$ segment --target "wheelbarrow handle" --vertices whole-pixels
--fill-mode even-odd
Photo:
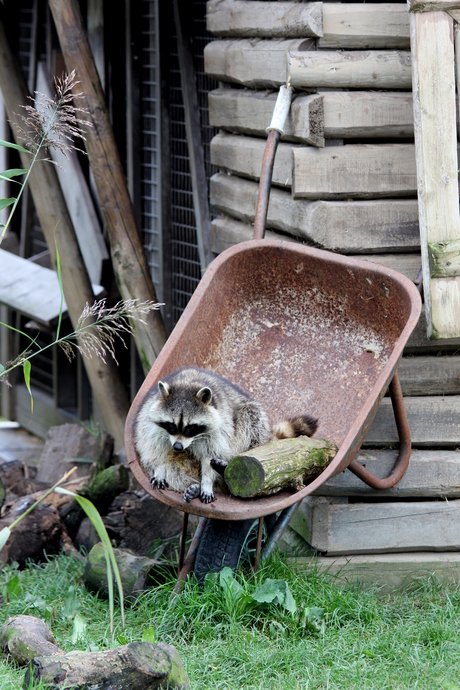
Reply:
[[[401,479],[405,473],[409,463],[411,452],[411,439],[409,427],[405,410],[403,398],[398,376],[395,372],[389,388],[400,444],[399,454],[395,465],[390,475],[386,479],[381,479],[377,477],[355,460],[348,466],[349,470],[357,476],[370,487],[374,489],[381,490],[388,489],[395,486]]]

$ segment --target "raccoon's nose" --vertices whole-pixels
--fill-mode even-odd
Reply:
[[[184,449],[183,444],[177,441],[173,444],[173,446],[174,450],[179,451],[183,451]]]

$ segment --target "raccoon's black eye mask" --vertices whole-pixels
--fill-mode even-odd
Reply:
[[[178,428],[176,424],[171,422],[157,422],[157,425],[167,431],[167,433],[173,436],[177,435],[178,433],[182,433],[186,437],[191,438],[205,432],[207,428],[205,425],[194,424],[188,425],[184,428]]]
[[[177,426],[175,423],[167,422],[157,422],[158,426],[159,426],[165,430],[166,430],[168,434],[172,435],[176,435],[178,432]]]

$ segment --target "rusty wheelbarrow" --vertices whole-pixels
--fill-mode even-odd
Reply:
[[[404,473],[410,458],[411,441],[396,369],[406,343],[419,318],[421,303],[419,292],[410,280],[396,272],[382,266],[290,242],[255,239],[227,249],[210,265],[169,339],[133,402],[126,424],[126,450],[131,469],[144,489],[159,500],[184,512],[184,525],[180,558],[180,580],[190,571],[196,554],[195,572],[200,578],[209,570],[219,571],[223,565],[236,567],[249,534],[257,525],[257,558],[259,554],[265,520],[268,532],[262,558],[270,553],[302,499],[316,490],[330,477],[348,468],[373,488],[388,488],[396,484]],[[202,504],[198,498],[185,504],[181,494],[168,490],[152,489],[148,476],[139,462],[134,443],[133,426],[142,401],[159,380],[180,367],[193,365],[209,369],[231,380],[263,404],[272,421],[307,412],[320,420],[316,436],[333,440],[340,449],[331,464],[313,481],[297,493],[284,491],[268,497],[245,499],[220,494],[212,504]],[[400,442],[399,456],[389,478],[381,480],[353,461],[389,386]],[[263,237],[272,167],[280,131],[271,131],[267,143],[265,168],[260,185],[255,237]],[[184,563],[184,547],[188,513],[202,517]]]

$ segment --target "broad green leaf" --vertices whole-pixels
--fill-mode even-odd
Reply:
[[[17,200],[14,198],[1,198],[0,201],[0,210],[2,210],[7,207],[12,205]]]
[[[32,154],[32,152],[25,148],[17,144],[3,140],[0,139],[0,146],[6,147],[7,148],[11,148],[21,152],[26,153],[30,155]]]
[[[11,531],[8,527],[4,527],[0,532],[0,551],[6,543],[11,533]]]
[[[142,641],[145,642],[149,642],[153,644],[155,644],[156,641],[155,632],[154,628],[148,628],[143,632],[142,637]]]
[[[71,643],[75,644],[82,638],[86,637],[86,629],[87,627],[86,620],[80,613],[76,613],[74,620],[73,626],[73,630],[71,638]]]
[[[271,603],[275,601],[278,603],[283,604],[285,599],[285,588],[286,584],[284,580],[277,580],[267,579],[262,585],[258,586],[252,595],[252,598],[259,603]]]
[[[0,172],[0,179],[10,180],[15,177],[18,177],[27,173],[29,171],[26,169],[9,169],[2,172]]]
[[[302,612],[300,619],[300,626],[306,630],[314,632],[324,633],[325,629],[324,609],[316,607],[305,607]]]
[[[10,601],[14,598],[18,598],[21,593],[21,589],[19,577],[18,575],[15,575],[9,579],[3,589],[3,593],[5,598]]]
[[[239,598],[244,592],[243,588],[237,581],[234,577],[233,571],[228,567],[224,567],[219,574],[219,583],[222,588],[227,592],[231,592],[235,599]]]
[[[117,639],[117,640],[120,644],[121,645],[126,645],[128,642],[126,637],[122,634],[118,634]]]
[[[33,415],[33,398],[31,390],[30,382],[31,364],[29,360],[26,360],[23,365],[23,370],[25,383],[31,399],[31,412]]]
[[[283,605],[289,612],[294,613],[297,611],[297,606],[295,601],[290,590],[287,581],[285,584],[285,597]]]

